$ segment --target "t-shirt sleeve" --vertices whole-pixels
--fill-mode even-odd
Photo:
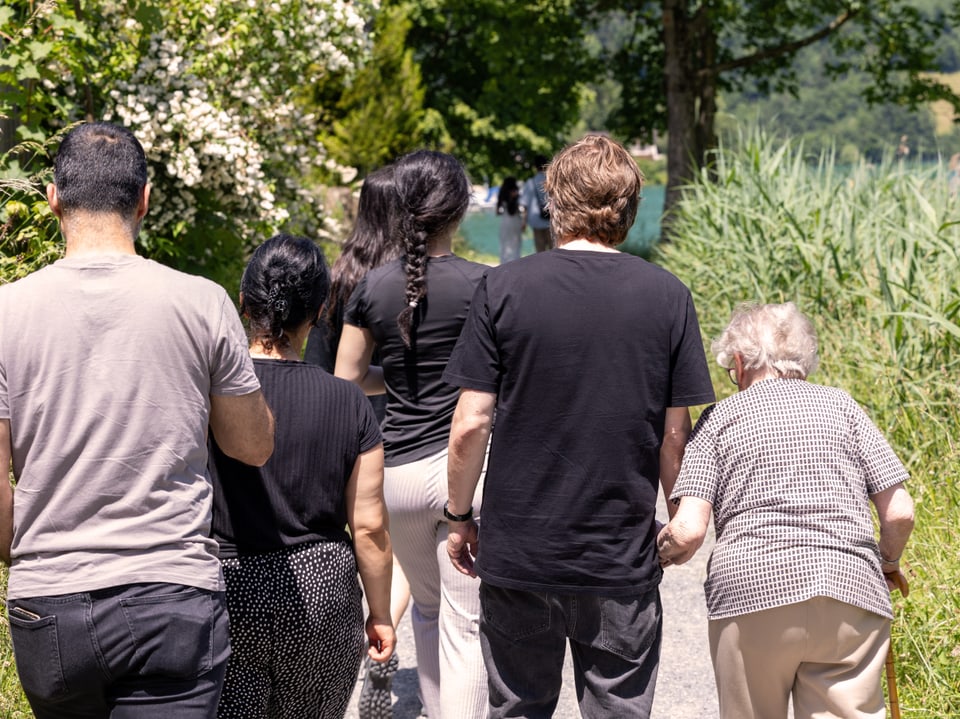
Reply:
[[[366,318],[367,312],[367,299],[366,299],[368,284],[366,275],[356,286],[348,302],[344,313],[343,320],[343,324],[349,324],[356,327],[367,328],[368,326]]]
[[[667,401],[668,407],[687,407],[715,402],[715,396],[708,368],[698,321],[692,298],[689,291],[685,291],[685,309],[678,328],[679,341],[675,345],[670,385],[670,395]]]
[[[359,388],[354,386],[358,397],[358,426],[359,452],[362,453],[372,449],[382,442],[382,436],[378,420],[370,401]]]
[[[257,391],[260,387],[248,349],[246,335],[237,311],[223,290],[220,306],[220,319],[214,340],[214,350],[210,366],[211,384],[211,394],[223,396],[241,396]]]
[[[709,427],[713,406],[703,412],[692,432],[685,450],[680,471],[670,498],[675,503],[685,496],[693,496],[715,505],[719,483],[719,464],[714,439]]]
[[[906,469],[885,438],[866,413],[852,397],[848,397],[851,409],[857,448],[869,495],[873,495],[910,479]]]
[[[495,339],[495,330],[492,323],[487,286],[486,274],[477,286],[462,330],[443,374],[443,380],[449,384],[463,388],[498,394],[500,381],[500,370],[499,353]]]

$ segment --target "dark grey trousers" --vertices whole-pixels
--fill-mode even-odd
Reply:
[[[8,612],[17,668],[25,692],[37,719],[63,719],[105,717],[118,719],[207,719],[215,714],[229,654],[229,629],[224,594],[186,586],[160,583],[127,585],[76,594],[8,600]]]
[[[583,717],[590,719],[625,717],[644,719],[650,716],[657,676],[662,634],[662,609],[658,587],[634,597],[608,597],[586,594],[555,594],[506,589],[483,582],[481,586],[481,642],[489,679],[490,718],[517,717],[544,719],[551,717],[556,707],[562,683],[562,670],[567,640],[571,649],[579,707]]]

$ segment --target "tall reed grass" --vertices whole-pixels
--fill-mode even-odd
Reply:
[[[960,717],[960,593],[955,586],[960,572],[960,458],[957,442],[960,414],[958,367],[960,360],[960,198],[950,197],[944,167],[930,169],[888,160],[876,166],[839,167],[831,153],[809,158],[801,145],[776,141],[755,130],[741,133],[737,146],[718,150],[700,178],[689,187],[674,222],[677,240],[659,246],[655,258],[691,286],[705,336],[717,337],[736,305],[744,301],[774,302],[793,301],[814,320],[821,340],[821,368],[813,380],[844,388],[861,402],[890,440],[912,474],[909,488],[917,504],[917,525],[905,556],[912,591],[906,600],[895,595],[894,649],[897,657],[901,707],[904,717]],[[714,379],[723,392],[729,383],[718,372]]]

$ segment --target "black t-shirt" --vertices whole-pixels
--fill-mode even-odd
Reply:
[[[303,358],[304,362],[319,365],[332,374],[335,370],[336,357],[342,332],[344,308],[343,302],[338,302],[331,323],[327,321],[325,313],[321,318],[318,324],[310,330],[304,351]],[[384,394],[367,396],[378,420],[381,424],[385,416],[386,398]],[[371,363],[375,365],[380,365],[379,353],[375,351],[372,358]]]
[[[654,518],[659,479],[659,457],[666,408],[705,404],[715,400],[691,293],[673,274],[627,254],[556,249],[490,269],[476,293],[467,322],[443,378],[453,385],[497,394],[496,415],[482,504],[478,574],[492,584],[519,589],[628,595],[656,585],[661,575],[656,555]]]
[[[427,294],[416,309],[410,350],[404,346],[397,325],[397,317],[405,306],[404,291],[406,280],[401,260],[396,260],[369,272],[354,290],[346,311],[344,323],[370,330],[380,352],[387,394],[387,410],[383,428],[386,465],[396,466],[428,457],[446,447],[453,413],[458,399],[459,389],[443,381],[442,374],[466,317],[475,288],[487,266],[465,260],[454,255],[429,258],[426,271]]]
[[[348,539],[344,491],[359,455],[380,443],[381,438],[374,413],[362,391],[352,383],[332,376],[319,367],[303,363],[268,359],[254,359],[254,365],[264,395],[273,412],[276,424],[274,453],[262,468],[252,467],[224,455],[211,436],[210,470],[214,485],[213,536],[218,542],[222,559],[243,554],[269,552],[311,541]]]

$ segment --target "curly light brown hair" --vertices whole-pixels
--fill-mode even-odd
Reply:
[[[612,246],[622,243],[635,220],[644,178],[635,161],[622,145],[602,135],[589,135],[560,152],[549,165],[546,171],[545,188],[549,198],[551,226],[557,245],[582,238]]]

